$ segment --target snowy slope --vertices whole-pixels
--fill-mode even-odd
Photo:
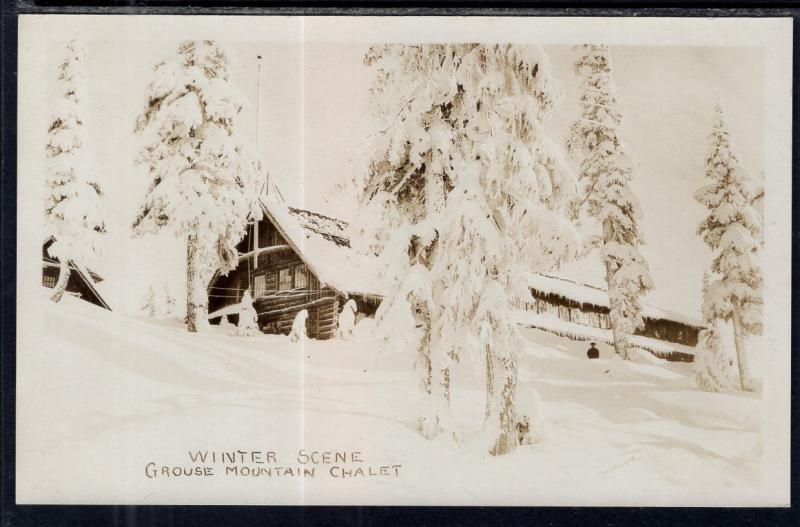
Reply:
[[[543,503],[693,503],[711,498],[739,504],[739,493],[760,481],[759,400],[743,394],[708,394],[694,389],[688,376],[690,365],[664,362],[645,353],[629,364],[611,358],[611,347],[601,344],[601,360],[585,360],[584,345],[535,329],[524,330],[531,344],[520,358],[520,398],[525,400],[531,387],[539,392],[547,428],[545,440],[499,459],[486,455],[479,442],[484,397],[480,378],[469,374],[480,366],[465,361],[454,374],[454,415],[463,433],[461,445],[421,439],[409,425],[414,416],[416,382],[411,373],[411,359],[382,353],[362,322],[353,342],[321,341],[293,344],[284,336],[231,337],[221,327],[206,335],[189,335],[178,322],[126,317],[71,298],[57,306],[41,299],[41,327],[23,328],[18,353],[17,498],[19,502],[106,503],[306,503],[532,504]],[[338,479],[328,477],[329,465],[317,465],[317,477],[145,477],[146,464],[191,466],[187,449],[273,450],[284,465],[292,466],[298,450],[359,450],[366,466],[402,465],[397,476]]]

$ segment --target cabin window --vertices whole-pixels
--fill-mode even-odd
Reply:
[[[254,276],[253,289],[253,297],[258,298],[266,295],[266,274],[260,274]]]
[[[294,288],[299,289],[307,289],[307,278],[306,269],[307,269],[305,265],[299,265],[294,268]]]
[[[53,275],[45,275],[47,274],[43,275],[43,285],[46,287],[50,288],[54,288],[56,283],[56,277]]]
[[[563,320],[568,321],[570,321],[570,311],[568,307],[567,306],[559,305],[558,308],[558,317]]]
[[[589,325],[593,327],[599,328],[600,326],[600,317],[598,313],[594,312],[590,312],[589,315]]]
[[[603,329],[607,329],[610,327],[609,314],[603,313],[599,315],[600,323],[600,327]]]
[[[278,280],[278,291],[284,291],[292,289],[292,269],[290,268],[279,269]]]

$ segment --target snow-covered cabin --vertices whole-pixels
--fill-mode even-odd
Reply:
[[[609,310],[609,297],[605,289],[559,277],[530,273],[528,283],[533,299],[523,305],[515,306],[535,316],[521,317],[527,325],[587,340],[593,339],[606,340],[605,333],[610,337],[610,331],[584,331],[582,327],[606,330],[610,329]],[[699,332],[704,326],[702,321],[673,311],[659,308],[642,301],[642,316],[645,326],[634,334],[640,337],[633,343],[669,360],[691,361],[693,357],[692,349],[697,345]],[[672,344],[666,346],[660,343]]]
[[[111,310],[110,306],[100,293],[98,284],[103,281],[102,277],[88,269],[70,262],[70,274],[66,289],[66,292],[106,309]],[[54,288],[58,280],[59,275],[60,263],[58,259],[49,255],[48,249],[56,239],[50,235],[43,243],[43,266],[42,283],[44,287]]]
[[[224,315],[235,324],[238,320],[239,302],[245,289],[251,290],[261,332],[288,334],[298,311],[308,309],[307,332],[311,338],[327,339],[335,335],[339,311],[349,297],[355,300],[360,317],[374,314],[383,296],[377,279],[375,262],[351,250],[345,221],[306,210],[290,207],[265,197],[262,201],[263,220],[249,226],[246,236],[239,245],[239,266],[227,275],[215,275],[209,286],[209,320],[216,325]],[[533,299],[520,307],[520,323],[583,340],[609,340],[609,302],[606,290],[561,278],[531,273],[528,280]],[[643,304],[644,328],[637,333],[635,345],[671,360],[691,361],[702,323],[685,315]]]
[[[361,316],[374,314],[381,300],[374,274],[374,264],[365,261],[350,249],[350,243],[346,232],[347,222],[309,211],[290,207],[266,197],[261,200],[263,219],[250,225],[244,238],[237,247],[240,255],[238,267],[226,275],[216,274],[209,285],[209,321],[216,325],[224,315],[235,324],[238,320],[238,304],[245,290],[250,289],[258,317],[259,329],[264,332],[288,334],[298,311],[308,309],[306,328],[310,338],[327,339],[335,335],[339,312],[347,299],[353,298]]]

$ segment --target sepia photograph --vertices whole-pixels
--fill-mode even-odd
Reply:
[[[17,251],[16,500],[24,504],[789,506],[790,431],[792,19],[788,18],[305,17],[241,16],[22,15],[19,22]]]

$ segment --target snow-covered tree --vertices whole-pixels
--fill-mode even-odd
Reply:
[[[77,264],[86,264],[98,253],[100,238],[106,231],[101,208],[102,190],[91,150],[85,124],[87,95],[85,72],[85,49],[78,40],[72,40],[66,46],[65,57],[58,66],[56,106],[48,129],[49,137],[46,147],[47,165],[45,208],[45,232],[55,238],[48,250],[49,254],[60,261],[59,277],[51,297],[54,302],[60,301],[67,286],[70,272],[70,262]]]
[[[355,300],[349,299],[345,304],[341,312],[338,317],[337,332],[337,338],[341,340],[348,340],[352,338],[357,308]]]
[[[706,160],[706,178],[712,182],[697,191],[694,198],[709,210],[709,214],[699,225],[697,231],[713,254],[710,270],[711,276],[704,297],[703,311],[706,321],[725,321],[732,323],[737,357],[741,388],[748,391],[756,391],[758,382],[753,377],[749,362],[748,337],[762,333],[763,281],[758,252],[761,238],[761,218],[752,203],[751,183],[733,151],[722,108],[717,104],[711,133],[709,137],[710,150]]]
[[[152,318],[156,317],[160,311],[158,305],[158,301],[154,288],[151,284],[148,288],[144,298],[143,303],[141,309],[147,317]]]
[[[187,252],[187,328],[192,332],[205,323],[208,303],[206,287],[215,270],[225,273],[234,268],[237,262],[236,245],[244,235],[249,218],[259,219],[261,214],[257,199],[262,177],[257,164],[247,154],[236,125],[242,110],[241,96],[230,75],[230,55],[213,41],[189,41],[181,44],[175,54],[155,66],[153,80],[147,88],[147,103],[136,124],[136,131],[145,139],[138,161],[148,167],[151,180],[145,199],[133,224],[135,235],[153,233],[169,227],[177,237],[185,237]]]
[[[579,195],[573,206],[573,217],[589,216],[599,223],[602,234],[589,241],[590,245],[601,245],[601,255],[605,268],[610,304],[610,324],[613,335],[615,352],[624,359],[629,359],[629,337],[637,329],[643,327],[640,300],[641,296],[653,287],[646,260],[639,251],[639,245],[643,243],[640,227],[642,212],[638,199],[631,190],[632,166],[625,146],[620,136],[622,117],[612,77],[609,51],[606,45],[584,45],[581,57],[573,66],[581,82],[580,117],[571,125],[567,142],[567,150],[579,160]]]
[[[304,309],[297,313],[292,325],[289,336],[291,342],[299,342],[305,340],[307,337],[307,332],[306,323],[308,316],[308,311]]]
[[[249,290],[246,290],[244,293],[240,302],[239,317],[236,334],[240,336],[252,336],[258,332],[258,317],[253,304],[253,300]]]
[[[163,315],[168,316],[174,314],[176,300],[170,289],[168,285],[164,285],[162,293],[163,297]]]
[[[705,327],[699,334],[699,341],[695,351],[694,366],[695,382],[699,388],[706,391],[717,392],[722,391],[730,387],[729,362],[720,341],[720,334],[719,321],[713,318],[706,318]],[[705,272],[703,280],[703,291],[704,299],[709,300],[709,275]],[[712,314],[704,309],[705,316]]]
[[[523,343],[511,315],[511,300],[530,297],[524,278],[525,272],[546,270],[574,253],[575,234],[561,211],[575,184],[543,131],[542,120],[554,104],[548,60],[540,48],[532,46],[467,44],[455,45],[386,46],[372,48],[366,59],[378,70],[373,94],[378,112],[389,124],[378,136],[369,178],[365,184],[363,214],[383,219],[369,224],[360,222],[355,237],[360,248],[381,254],[390,278],[390,291],[379,309],[378,318],[393,335],[417,337],[402,343],[416,349],[426,403],[418,427],[424,437],[456,433],[449,415],[452,363],[465,354],[480,358],[486,366],[486,427],[494,433],[489,450],[494,454],[510,453],[519,443],[515,405],[517,352]]]

